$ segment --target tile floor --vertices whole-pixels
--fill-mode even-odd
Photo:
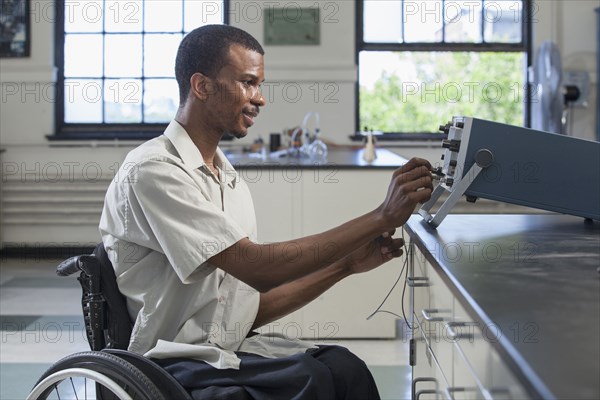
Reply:
[[[80,288],[75,278],[62,278],[55,275],[54,268],[61,260],[6,258],[1,260],[0,271],[0,322],[1,326],[0,355],[0,400],[22,400],[40,376],[52,363],[69,354],[89,350],[85,336],[80,306]],[[410,368],[408,364],[408,346],[405,340],[341,340],[336,343],[346,346],[365,361],[371,370],[376,380],[383,399],[410,399]]]

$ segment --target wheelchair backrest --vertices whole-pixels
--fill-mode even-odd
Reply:
[[[78,279],[82,288],[82,307],[87,338],[91,349],[97,351],[105,348],[126,350],[128,348],[132,327],[126,305],[126,300],[119,290],[117,284],[114,270],[102,243],[99,243],[91,255],[82,255],[70,258],[61,263],[57,268],[57,275],[67,276],[80,271]]]
[[[129,344],[132,328],[132,323],[129,317],[125,298],[119,291],[114,270],[102,243],[99,243],[93,252],[100,264],[101,289],[107,306],[106,311],[106,322],[104,328],[105,344],[104,348],[122,349],[126,350]]]

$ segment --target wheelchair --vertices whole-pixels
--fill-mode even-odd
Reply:
[[[174,399],[191,400],[189,393],[169,374],[152,360],[137,354],[126,351],[131,334],[132,324],[129,318],[124,297],[118,290],[114,269],[101,242],[90,255],[81,255],[69,258],[57,266],[57,275],[68,276],[79,272],[78,280],[82,288],[82,307],[86,334],[91,350],[70,355],[53,364],[40,378],[28,396],[28,400],[45,399],[99,399],[103,400],[124,399],[170,400]]]

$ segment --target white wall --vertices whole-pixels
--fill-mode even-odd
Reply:
[[[44,136],[53,133],[54,110],[54,95],[52,83],[55,79],[54,56],[54,5],[52,1],[32,1],[31,14],[31,57],[19,59],[0,59],[0,79],[2,91],[0,101],[0,142],[3,147],[14,144],[47,144]]]
[[[271,101],[261,114],[246,143],[259,135],[265,136],[299,124],[307,111],[319,111],[321,115],[321,130],[325,137],[339,143],[348,142],[347,138],[354,130],[356,68],[354,64],[355,26],[355,2],[347,0],[269,1],[253,1],[233,0],[232,5],[231,23],[248,31],[263,41],[263,20],[247,6],[260,7],[291,5],[314,6],[317,2],[322,6],[321,15],[325,20],[321,25],[321,44],[317,46],[266,46],[266,75],[268,82],[265,93]],[[110,143],[70,142],[71,150],[61,147],[64,143],[49,143],[45,136],[54,132],[54,97],[52,86],[55,76],[53,55],[54,3],[48,0],[32,0],[32,50],[30,59],[0,59],[0,78],[2,90],[0,101],[0,146],[8,150],[1,155],[4,168],[9,163],[23,169],[10,177],[19,180],[28,171],[36,171],[38,160],[50,160],[64,166],[63,176],[69,176],[69,165],[77,164],[81,170],[90,162],[99,164],[104,175],[109,175],[132,143]],[[561,48],[564,68],[590,71],[592,82],[596,83],[596,25],[594,9],[600,5],[597,0],[539,0],[534,27],[536,45],[547,39],[556,41]],[[580,137],[595,139],[595,85],[591,92],[589,108],[576,110],[575,133]],[[411,148],[399,151],[406,157],[421,154],[430,157],[432,149]],[[2,224],[0,234],[12,232],[16,228]],[[91,237],[80,238],[87,242],[96,238],[95,231]],[[43,180],[43,164],[38,173]],[[68,232],[64,238],[59,236],[62,241],[70,238]],[[0,183],[6,188],[4,175]],[[440,116],[440,120],[447,120],[449,116]],[[19,237],[27,236],[20,232]]]
[[[265,135],[299,124],[307,111],[320,111],[322,119],[322,133],[334,141],[343,142],[354,130],[355,95],[354,88],[357,72],[354,64],[355,20],[355,1],[340,0],[336,1],[321,0],[321,14],[326,21],[321,24],[321,46],[266,46],[266,75],[268,82],[265,90],[271,102],[264,110],[253,129],[253,135]],[[0,116],[0,138],[3,146],[18,144],[32,144],[47,145],[45,135],[53,133],[53,93],[50,84],[54,77],[53,54],[53,13],[48,0],[33,0],[32,55],[29,59],[0,59],[0,79],[2,83],[2,92]],[[589,71],[592,76],[592,83],[596,83],[596,25],[594,9],[600,5],[598,0],[537,0],[534,28],[535,48],[544,40],[555,40],[561,48],[564,69]],[[273,1],[253,1],[233,0],[231,7],[231,23],[249,31],[262,42],[263,22],[261,17],[256,17],[256,7],[272,7]],[[595,88],[592,89],[589,108],[576,110],[575,130],[578,137],[595,138]],[[316,0],[300,1],[280,0],[274,3],[307,6],[315,6]]]
[[[305,114],[310,111],[318,111],[321,118],[321,132],[330,139],[339,142],[347,141],[348,136],[354,132],[355,84],[357,77],[354,49],[355,45],[355,1],[342,1],[252,1],[236,0],[231,3],[232,10],[238,11],[231,14],[230,23],[248,31],[263,44],[263,20],[254,18],[250,14],[252,8],[247,6],[249,13],[244,13],[244,4],[258,4],[264,8],[289,4],[290,14],[300,7],[314,7],[316,3],[321,3],[321,44],[317,46],[265,46],[265,72],[267,84],[265,91],[269,103],[264,109],[253,128],[255,133],[280,132],[284,129],[300,125]]]

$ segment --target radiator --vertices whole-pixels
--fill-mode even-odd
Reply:
[[[86,247],[100,240],[98,225],[106,190],[112,178],[111,176],[103,176],[93,180],[76,179],[55,181],[43,180],[34,175],[30,178],[3,176],[0,192],[2,244],[5,248],[18,246],[43,246]]]

